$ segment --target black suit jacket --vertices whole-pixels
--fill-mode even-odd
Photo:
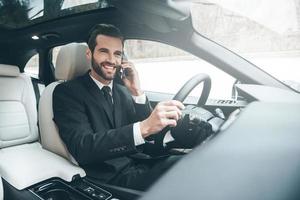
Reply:
[[[110,179],[132,161],[128,156],[138,152],[134,143],[133,132],[133,123],[139,121],[143,120],[149,116],[151,108],[148,102],[145,104],[137,104],[133,101],[132,97],[127,88],[119,84],[113,84],[114,114],[110,111],[106,101],[101,91],[88,74],[58,85],[53,92],[53,102],[54,120],[58,127],[60,136],[66,145],[71,154],[76,160],[86,171],[88,175],[106,181]]]

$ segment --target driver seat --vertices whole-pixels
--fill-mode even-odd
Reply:
[[[75,164],[79,165],[69,152],[66,146],[62,140],[59,135],[58,128],[53,120],[52,97],[53,92],[56,86],[62,82],[73,79],[86,73],[90,68],[90,64],[87,59],[85,55],[86,55],[87,45],[80,43],[71,43],[61,47],[57,57],[55,71],[55,77],[57,81],[50,84],[45,88],[41,96],[39,104],[39,124],[41,139],[41,143],[44,149],[46,149],[65,158]]]

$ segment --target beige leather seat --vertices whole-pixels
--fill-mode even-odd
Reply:
[[[80,168],[71,164],[70,162],[65,159],[42,148],[38,140],[37,113],[35,96],[30,77],[20,73],[19,68],[16,66],[0,64],[0,173],[3,179],[5,179],[11,185],[20,190],[39,182],[54,177],[59,177],[67,181],[71,181],[74,175],[79,174],[85,177],[85,172]]]
[[[29,143],[37,140],[38,138],[37,118],[36,103],[35,96],[32,84],[30,78],[20,73],[19,68],[16,66],[0,64],[0,131],[0,149],[25,143]]]
[[[58,81],[51,84],[47,86],[44,90],[39,103],[39,120],[41,139],[42,146],[46,149],[59,155],[69,160],[75,164],[77,164],[76,160],[72,157],[59,135],[58,130],[53,120],[52,99],[52,94],[55,87],[60,83],[66,80],[70,80],[87,72],[90,68],[90,64],[86,58],[86,53],[87,45],[80,43],[71,43],[61,47],[59,52],[57,58],[55,70],[55,76]]]

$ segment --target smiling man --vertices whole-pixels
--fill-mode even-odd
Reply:
[[[132,158],[138,152],[154,152],[156,148],[152,148],[149,139],[152,134],[154,137],[166,126],[176,126],[177,122],[181,115],[181,111],[185,106],[180,102],[172,100],[158,103],[153,112],[150,106],[145,94],[141,88],[138,74],[132,62],[122,62],[123,38],[119,30],[112,25],[101,24],[94,27],[90,35],[88,42],[87,58],[91,61],[92,66],[91,70],[84,75],[75,79],[61,84],[56,87],[53,94],[53,102],[54,120],[58,127],[60,136],[66,145],[69,151],[79,164],[87,172],[87,176],[94,181],[100,181],[121,186],[137,189],[144,190],[154,181],[178,159],[177,157],[166,157],[158,159],[151,159],[147,160]],[[115,83],[114,79],[118,74],[121,69],[126,71],[126,76],[122,77],[123,85]],[[171,141],[173,138],[167,134],[164,139],[165,142]]]

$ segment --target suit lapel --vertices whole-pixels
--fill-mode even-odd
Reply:
[[[108,118],[112,127],[114,127],[114,123],[113,114],[110,108],[109,107],[108,103],[105,98],[101,91],[94,81],[91,78],[88,71],[83,77],[84,82],[87,87],[87,88],[89,92],[94,98],[97,102],[99,106],[100,105],[103,107]]]

